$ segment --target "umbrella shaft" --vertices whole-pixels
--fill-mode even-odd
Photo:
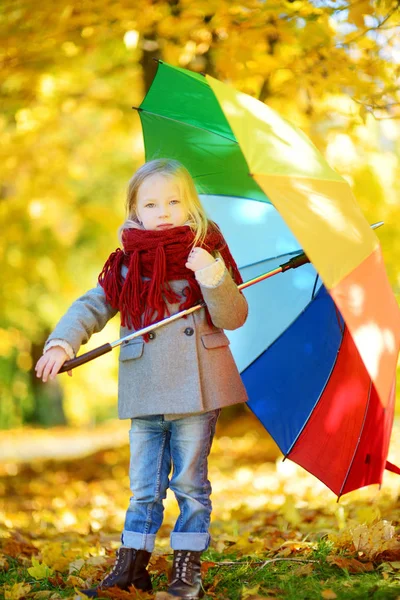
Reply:
[[[273,276],[281,272],[282,272],[282,266],[279,267],[264,274],[260,276],[256,277],[241,284],[237,287],[241,290],[245,289],[250,286]]]

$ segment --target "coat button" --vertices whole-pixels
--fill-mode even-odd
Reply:
[[[194,332],[194,329],[190,327],[187,327],[184,331],[184,333],[188,336],[192,336]]]
[[[155,332],[149,332],[148,336],[150,340],[151,340],[155,339],[156,335]]]

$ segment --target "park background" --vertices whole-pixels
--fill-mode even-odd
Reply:
[[[3,0],[0,6],[1,113],[0,118],[0,221],[2,230],[0,305],[0,466],[0,535],[3,540],[0,564],[7,573],[4,596],[9,600],[32,596],[37,599],[67,597],[66,590],[81,585],[70,566],[77,557],[85,562],[82,578],[94,576],[109,564],[109,552],[118,545],[119,531],[129,495],[127,421],[118,423],[116,405],[118,353],[113,352],[43,385],[33,369],[56,322],[74,300],[95,284],[106,257],[118,246],[117,230],[125,215],[124,204],[128,180],[144,160],[142,133],[136,110],[153,79],[157,59],[215,77],[269,105],[306,133],[332,166],[347,179],[369,223],[386,222],[377,232],[394,294],[400,299],[400,3],[396,0],[267,0],[145,0],[129,2],[118,0],[49,1]],[[398,526],[398,476],[386,474],[383,493],[374,488],[353,493],[338,506],[331,491],[291,463],[281,463],[279,451],[251,416],[227,411],[218,428],[211,464],[215,501],[215,544],[210,562],[233,548],[234,560],[242,556],[315,558],[345,552],[354,559],[355,540],[363,538],[362,558],[377,598],[396,598],[400,554],[393,524]],[[233,586],[229,598],[281,597],[275,580],[235,570],[226,578],[209,569],[215,597],[227,597],[219,588]],[[314,583],[312,563],[306,563],[278,575],[288,598],[333,597],[336,581],[331,571],[318,571],[313,595],[298,588],[299,577]],[[82,350],[90,349],[120,337],[117,317]],[[339,597],[365,597],[361,583],[358,595],[343,575]],[[54,572],[26,573],[35,557]],[[359,565],[335,561],[344,572],[365,575]],[[400,454],[394,434],[389,459],[396,463]],[[169,541],[161,536],[159,552],[165,552]],[[155,574],[164,572],[162,562],[153,565]],[[388,585],[379,597],[381,582]]]

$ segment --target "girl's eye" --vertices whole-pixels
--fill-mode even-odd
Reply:
[[[153,203],[149,203],[145,205],[145,208],[150,208],[155,206],[155,204]]]
[[[176,200],[172,200],[171,199],[170,204],[175,204],[181,202],[179,200],[175,199]]]

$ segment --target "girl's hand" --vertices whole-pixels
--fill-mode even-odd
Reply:
[[[189,254],[188,259],[185,266],[192,271],[196,271],[206,267],[214,263],[215,261],[214,257],[204,249],[199,247],[194,247]]]
[[[53,346],[42,355],[35,367],[36,374],[38,378],[42,378],[43,382],[46,382],[48,378],[54,379],[65,361],[69,359],[69,356],[61,346]],[[68,375],[72,377],[72,370],[68,371]]]

